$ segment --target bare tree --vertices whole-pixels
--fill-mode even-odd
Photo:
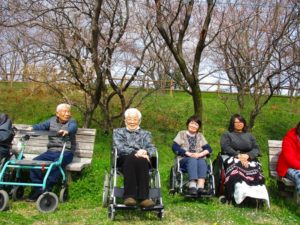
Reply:
[[[226,17],[223,21],[223,29],[216,41],[217,46],[211,50],[219,54],[214,54],[214,60],[221,70],[225,72],[229,80],[237,87],[237,100],[240,113],[246,113],[245,105],[246,103],[246,97],[250,96],[251,102],[251,109],[249,113],[249,128],[253,127],[257,116],[272,97],[275,90],[279,89],[286,81],[289,76],[287,72],[292,70],[299,61],[290,51],[293,45],[300,41],[295,35],[295,29],[298,25],[297,19],[299,15],[296,1],[262,1],[258,0],[245,2],[241,5],[236,4],[228,5]],[[280,79],[275,78],[280,75]]]
[[[10,8],[18,8],[18,13],[12,14],[15,24],[27,27],[31,31],[22,33],[39,52],[34,57],[40,60],[39,65],[47,64],[49,75],[36,77],[29,76],[32,80],[45,83],[59,93],[67,101],[75,106],[82,112],[85,127],[89,127],[93,120],[100,125],[107,131],[112,127],[112,121],[117,118],[131,105],[138,106],[145,96],[138,101],[134,101],[142,89],[144,84],[130,92],[126,92],[138,77],[142,81],[150,72],[145,66],[144,60],[151,41],[142,25],[134,15],[130,15],[130,7],[135,7],[135,3],[128,0],[96,0],[78,1],[72,0],[54,1],[46,1],[39,0],[28,3],[20,2]],[[94,113],[98,106],[102,115],[101,118],[95,118]],[[72,95],[73,90],[80,90],[80,96]]]
[[[210,39],[207,38],[216,1],[214,0],[207,0],[206,12],[204,12],[205,8],[200,5],[196,5],[194,0],[188,0],[190,1],[182,0],[175,1],[169,0],[155,0],[156,25],[161,35],[171,52],[185,81],[182,86],[186,92],[192,95],[194,107],[194,113],[202,117],[203,106],[202,101],[202,94],[199,85],[199,69],[201,57],[204,50],[213,40],[214,36]],[[206,15],[202,17],[202,13]]]

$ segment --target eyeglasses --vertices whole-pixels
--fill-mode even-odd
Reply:
[[[241,121],[237,122],[233,122],[236,124],[243,124],[243,122],[239,122]]]

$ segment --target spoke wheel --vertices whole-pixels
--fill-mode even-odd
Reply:
[[[164,210],[163,209],[161,210],[157,213],[158,218],[162,220],[164,217]]]
[[[111,204],[108,209],[108,217],[112,220],[116,219],[115,218],[115,213],[116,213],[113,205]]]
[[[107,207],[109,203],[109,190],[110,186],[109,181],[109,175],[106,171],[105,176],[103,187],[102,201],[102,205],[103,207]]]

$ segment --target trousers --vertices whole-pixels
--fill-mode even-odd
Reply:
[[[140,200],[148,199],[149,197],[149,178],[150,180],[149,172],[150,166],[148,160],[144,158],[138,158],[134,155],[134,151],[132,154],[120,156],[118,160],[118,166],[120,166],[123,174],[124,176],[124,199],[130,197]]]
[[[61,173],[58,167],[53,167],[52,171],[50,173],[47,181],[46,184],[47,189],[51,190],[56,183],[58,182],[61,177]],[[58,160],[61,152],[59,151],[47,151],[34,158],[34,160],[57,161]],[[30,178],[33,184],[34,183],[42,183],[44,175],[44,173],[39,169],[31,169],[30,172]],[[69,151],[65,151],[61,166],[64,169],[66,165],[72,162],[73,158],[73,152]]]
[[[291,180],[296,184],[296,189],[298,194],[300,194],[300,170],[297,170],[289,168],[287,172],[286,177]]]
[[[206,178],[207,174],[207,165],[205,159],[199,158],[201,159],[198,159],[190,157],[184,157],[184,158],[180,160],[180,168],[187,172],[189,177],[189,180],[196,180],[200,178]]]

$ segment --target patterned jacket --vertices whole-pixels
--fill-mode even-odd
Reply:
[[[142,129],[139,129],[135,131],[129,131],[128,129],[124,128],[117,128],[119,129],[114,129],[113,134],[113,147],[117,149],[117,153],[119,156],[123,155],[127,155],[135,151],[138,151],[139,149],[143,149],[147,151],[149,156],[154,156],[156,151],[157,151],[156,147],[152,144],[152,137],[150,132]]]

